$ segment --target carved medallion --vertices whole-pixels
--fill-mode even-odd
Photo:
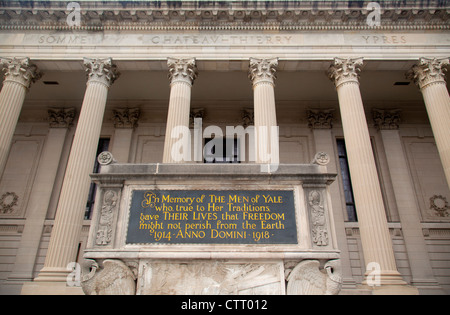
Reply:
[[[435,195],[430,198],[430,209],[434,210],[435,211],[437,216],[442,217],[448,217],[449,215],[448,211],[449,209],[449,205],[447,200],[444,196],[440,195]]]
[[[18,202],[18,195],[14,192],[5,192],[0,198],[0,213],[5,214],[9,214],[13,212],[14,210],[14,206],[16,206]]]

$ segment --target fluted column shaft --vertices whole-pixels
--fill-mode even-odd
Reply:
[[[185,130],[189,130],[190,100],[191,102],[191,88],[193,83],[197,76],[197,69],[195,63],[195,59],[178,59],[168,58],[169,76],[171,84],[168,115],[166,129],[163,157],[163,163],[177,163],[189,161],[191,157],[190,152],[190,137],[184,137],[180,140],[184,143],[178,143],[177,147],[174,146],[182,135],[178,132]],[[185,151],[189,149],[189,154]]]
[[[362,64],[362,58],[356,59],[342,59],[336,58],[329,70],[329,75],[336,85],[346,146],[350,172],[358,219],[365,264],[376,263],[381,269],[379,275],[380,284],[405,284],[397,270],[392,243],[389,231],[377,172],[359,86],[358,73]],[[372,270],[367,270],[366,276]]]
[[[12,139],[19,117],[25,97],[27,91],[32,83],[42,76],[35,65],[31,63],[28,58],[18,59],[12,59],[2,58],[0,62],[4,69],[5,73],[5,77],[0,95],[0,177],[1,179],[6,164]]]
[[[274,130],[277,125],[274,86],[275,75],[278,62],[277,58],[271,59],[262,59],[250,58],[249,77],[253,84],[254,102],[254,122],[256,142],[255,155],[257,163],[279,164],[278,135]]]
[[[68,109],[48,109],[50,128],[46,139],[44,145],[31,192],[29,201],[27,205],[27,217],[20,242],[16,255],[16,262],[7,280],[14,281],[30,281],[33,277],[33,271],[40,244],[42,232],[44,228],[44,223],[46,216],[52,193],[52,188],[54,184],[61,156],[69,127],[75,115],[75,111],[72,107]]]
[[[87,86],[77,126],[62,187],[55,219],[44,267],[35,281],[65,281],[69,271],[65,269],[69,263],[75,261],[87,198],[91,180],[89,176],[93,169],[103,118],[109,88],[118,75],[111,59],[85,59],[85,65],[88,76]]]
[[[434,136],[449,188],[450,188],[450,101],[450,97],[446,86],[445,75],[446,68],[449,64],[449,59],[435,59],[421,58],[418,64],[413,67],[408,74],[409,78],[413,80],[419,87],[422,93]]]

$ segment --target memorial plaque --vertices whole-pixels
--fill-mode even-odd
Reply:
[[[297,244],[297,228],[295,214],[294,194],[292,190],[167,190],[134,190],[132,194],[126,243],[131,244]]]

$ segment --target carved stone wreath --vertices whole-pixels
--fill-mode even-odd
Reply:
[[[430,198],[430,209],[434,210],[437,214],[437,216],[444,217],[445,217],[449,216],[448,209],[449,211],[449,207],[447,199],[444,196],[440,195],[435,195]]]
[[[13,208],[17,205],[19,197],[16,193],[12,192],[5,192],[0,198],[0,213],[4,214],[8,214],[13,212]]]

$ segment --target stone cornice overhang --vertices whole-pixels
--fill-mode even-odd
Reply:
[[[367,5],[370,1],[170,1],[79,1],[81,8],[81,26],[69,26],[66,21],[71,11],[67,9],[68,1],[4,1],[0,2],[0,30],[81,30],[86,31],[129,30],[134,31],[157,30],[303,30],[436,30],[449,30],[450,2],[437,0],[423,1],[378,1],[381,7],[381,25],[376,27],[367,25],[367,17],[372,11],[367,9]]]
[[[126,181],[139,182],[144,182],[148,184],[153,184],[164,180],[175,181],[186,180],[194,182],[198,180],[216,182],[219,177],[221,183],[228,181],[235,183],[242,182],[251,182],[256,184],[285,183],[287,182],[305,185],[321,185],[325,186],[331,184],[336,178],[336,173],[328,173],[325,166],[314,164],[279,164],[276,171],[270,172],[269,165],[265,164],[152,164],[111,164],[109,165],[102,165],[102,169],[101,173],[90,174],[91,178],[95,183],[102,185],[122,184]]]

